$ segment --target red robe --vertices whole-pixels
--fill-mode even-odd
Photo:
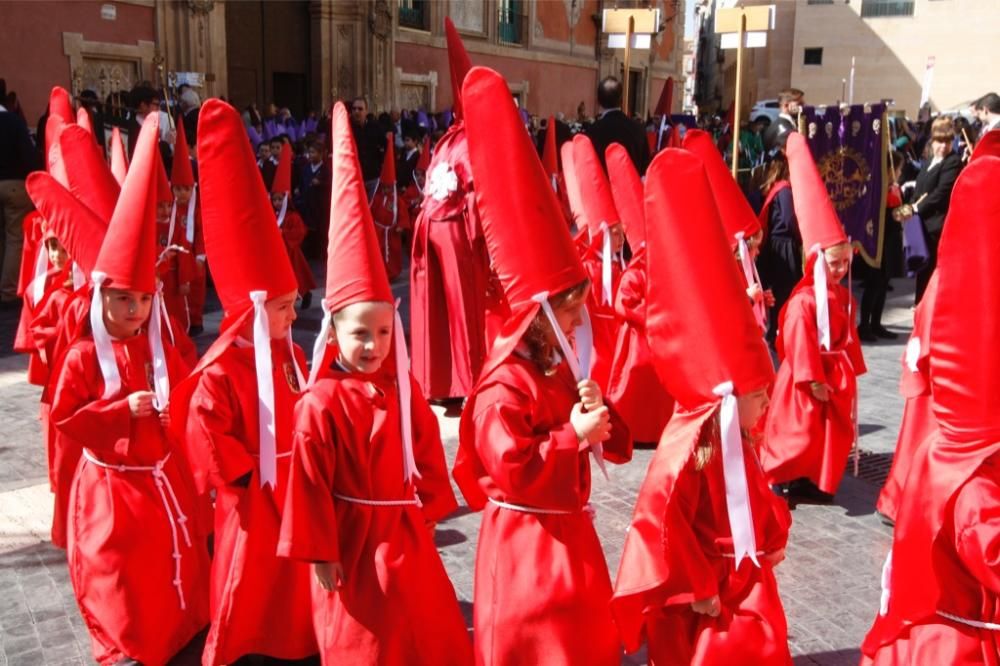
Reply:
[[[472,510],[484,510],[476,557],[474,619],[476,664],[619,665],[622,649],[609,607],[612,591],[606,560],[588,508],[591,485],[591,453],[588,443],[580,443],[568,417],[579,398],[575,382],[564,362],[553,376],[547,376],[532,362],[513,353],[483,376],[468,400],[460,421],[460,447],[453,474]],[[631,458],[632,444],[628,428],[611,408],[612,438],[604,444],[605,459],[624,464]],[[558,513],[535,513],[502,507],[491,500]]]
[[[614,303],[623,271],[620,260],[614,259],[611,264],[612,276],[611,302],[605,305],[602,290],[602,261],[596,250],[590,248],[583,257],[583,264],[591,283],[587,306],[593,329],[593,356],[590,377],[595,380],[604,392],[608,390],[610,376],[619,334],[624,325],[615,310]]]
[[[301,248],[308,232],[304,222],[299,214],[295,211],[287,210],[285,217],[280,228],[283,241],[297,281],[299,296],[304,295],[317,287],[316,282],[308,262]]]
[[[657,443],[674,409],[673,399],[666,391],[656,373],[645,335],[645,303],[646,281],[645,250],[640,248],[622,275],[615,300],[615,313],[626,324],[620,328],[607,390],[607,399],[622,416],[636,442]]]
[[[190,247],[191,253],[194,259],[190,285],[190,292],[187,298],[187,306],[191,326],[203,326],[203,316],[207,293],[207,283],[205,253],[200,203],[196,203],[194,222],[194,240]],[[181,227],[186,246],[186,233],[187,207],[190,203],[177,206],[177,224]]]
[[[181,293],[182,286],[186,285],[190,289],[197,276],[197,269],[193,246],[187,242],[185,235],[185,220],[178,209],[172,237],[169,222],[157,223],[158,252],[162,253],[171,245],[183,248],[183,251],[177,251],[173,257],[165,259],[157,264],[158,276],[163,285],[162,295],[169,315],[180,322],[185,333],[191,324],[188,299],[190,295]]]
[[[64,288],[69,274],[69,270],[50,268],[44,277],[45,284],[42,297],[36,304],[30,290],[24,290],[22,309],[13,345],[14,352],[28,354],[27,380],[31,385],[44,386],[49,378],[51,356],[43,351],[45,345],[35,340],[32,328],[54,293]]]
[[[855,402],[857,395],[856,377],[867,372],[854,323],[849,317],[848,304],[850,297],[849,291],[840,285],[828,284],[831,351],[820,351],[816,321],[816,306],[810,270],[794,291],[781,314],[777,347],[781,364],[776,378],[766,423],[766,432],[761,451],[761,461],[771,483],[781,483],[803,478],[809,479],[824,493],[835,494],[845,470],[847,459],[855,441]],[[823,404],[812,395],[811,382],[825,383],[832,388],[829,402]]]
[[[279,558],[276,553],[292,445],[293,410],[301,394],[286,339],[272,342],[277,464],[276,488],[261,488],[259,476],[258,398],[253,345],[242,341],[230,346],[199,372],[187,409],[185,445],[199,495],[215,489],[215,549],[211,575],[211,625],[201,662],[206,665],[231,663],[246,654],[258,654],[285,659],[301,659],[317,652],[309,608],[310,571],[306,565]],[[183,400],[188,384],[175,394],[174,400]],[[300,369],[306,366],[300,350],[295,348]],[[177,416],[184,419],[183,407]]]
[[[402,232],[410,227],[407,207],[404,202],[402,193],[394,202],[392,190],[387,193],[383,191],[383,187],[394,188],[394,185],[380,186],[373,199],[371,206],[371,211],[380,248],[380,253],[384,261],[387,275],[390,281],[395,280],[402,271],[403,255]],[[398,210],[398,214],[393,211]]]
[[[729,523],[720,439],[717,431],[710,436],[714,454],[704,468],[697,470],[693,451],[713,418],[717,420],[717,405],[709,405],[692,411],[675,413],[663,435],[640,490],[619,569],[612,606],[628,651],[638,650],[644,638],[648,643],[650,661],[657,666],[678,664],[707,665],[740,664],[791,666],[786,622],[772,567],[762,557],[785,548],[791,519],[787,505],[770,491],[751,445],[744,443],[744,459],[760,569],[746,558],[734,569],[732,536]],[[694,613],[689,604],[719,595],[722,613],[716,618]]]
[[[471,648],[455,593],[434,544],[432,531],[427,524],[445,517],[458,507],[450,485],[436,418],[412,380],[412,424],[414,457],[421,476],[413,486],[403,478],[403,451],[395,377],[384,373],[369,375],[345,372],[337,366],[327,367],[296,408],[292,464],[278,553],[305,562],[340,562],[346,579],[337,592],[327,592],[314,582],[312,589],[313,618],[323,664],[382,665],[425,664],[472,664]],[[416,496],[423,505],[369,506],[342,498],[382,501],[410,500]]]
[[[81,459],[71,490],[68,532],[68,561],[71,582],[84,620],[91,635],[94,660],[110,665],[126,657],[148,664],[164,664],[183,647],[208,623],[208,585],[209,557],[204,530],[198,525],[195,495],[182,454],[156,416],[133,418],[126,397],[136,391],[149,391],[153,362],[145,333],[112,343],[123,387],[112,399],[101,398],[104,388],[93,339],[83,338],[72,345],[62,366],[52,406],[51,419],[65,435],[85,445],[88,457]],[[168,370],[172,383],[181,379],[188,369],[170,347],[166,347]],[[120,469],[118,465],[145,469]]]
[[[411,330],[412,372],[427,399],[437,399],[468,396],[482,367],[486,351],[484,329],[484,297],[489,266],[478,218],[463,124],[457,123],[452,125],[437,144],[425,187],[421,212],[414,224],[411,263]],[[457,182],[453,191],[448,186],[452,176]]]

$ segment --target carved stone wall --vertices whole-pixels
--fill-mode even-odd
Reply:
[[[63,32],[63,50],[70,62],[72,93],[76,95],[86,88],[94,90],[102,100],[110,93],[129,89],[141,80],[154,78],[155,43],[148,41],[139,41],[133,45],[84,40],[82,33]]]
[[[204,88],[199,91],[202,97],[218,96],[227,93],[228,88],[227,73],[225,3],[220,0],[182,0],[156,3],[157,42],[164,72],[197,72],[204,75]]]

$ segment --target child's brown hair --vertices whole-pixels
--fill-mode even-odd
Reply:
[[[553,362],[554,347],[549,341],[548,332],[552,329],[544,310],[540,309],[526,330],[522,338],[528,349],[529,358],[541,370],[547,374],[554,374],[556,366]],[[568,304],[577,302],[583,298],[589,285],[589,278],[582,282],[554,295],[548,298],[553,310],[564,307]]]

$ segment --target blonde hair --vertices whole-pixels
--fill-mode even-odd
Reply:
[[[720,411],[717,409],[713,415],[706,421],[701,430],[693,455],[695,462],[695,470],[700,471],[709,465],[714,456],[721,438]]]

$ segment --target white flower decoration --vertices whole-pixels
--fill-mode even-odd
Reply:
[[[439,163],[432,171],[428,180],[426,191],[433,198],[438,201],[446,201],[458,188],[458,178],[456,174],[449,163]]]

